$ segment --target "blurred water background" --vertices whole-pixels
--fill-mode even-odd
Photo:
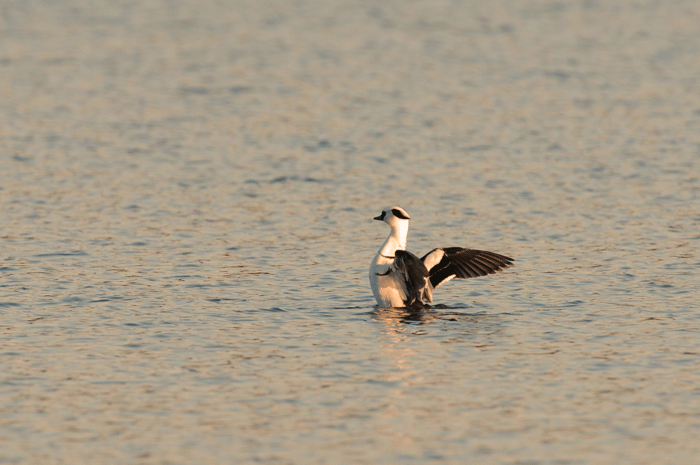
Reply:
[[[700,3],[693,0],[545,1],[384,1],[2,0],[0,8],[0,464],[430,463],[469,464],[698,464],[700,428]],[[436,246],[479,247],[516,258],[516,267],[496,276],[449,283],[435,292],[439,307],[422,313],[376,308],[367,279],[368,265],[389,229],[370,219],[392,203],[403,206],[412,216],[409,250],[421,255]]]

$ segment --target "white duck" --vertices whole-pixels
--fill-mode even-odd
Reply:
[[[421,258],[405,250],[410,217],[402,207],[392,206],[383,209],[381,214],[373,219],[386,222],[391,228],[391,232],[370,265],[369,273],[370,285],[379,306],[387,307],[422,306],[424,302],[432,303],[433,290],[453,278],[467,278],[489,275],[513,266],[514,259],[491,252],[455,247],[434,249]]]

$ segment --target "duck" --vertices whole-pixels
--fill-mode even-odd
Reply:
[[[514,259],[494,252],[457,247],[434,248],[421,258],[406,250],[410,216],[404,208],[396,206],[382,208],[381,214],[372,219],[385,222],[392,230],[370,264],[369,273],[370,286],[379,307],[422,307],[433,302],[433,292],[441,285],[453,279],[464,279],[494,274],[514,266]]]

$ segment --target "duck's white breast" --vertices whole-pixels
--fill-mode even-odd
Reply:
[[[378,253],[370,266],[369,275],[370,284],[375,298],[380,306],[391,307],[403,307],[405,304],[406,296],[403,290],[404,286],[397,280],[397,276],[393,273],[385,274],[389,269],[394,260],[383,257]]]

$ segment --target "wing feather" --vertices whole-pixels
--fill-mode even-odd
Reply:
[[[395,253],[395,259],[392,268],[394,272],[398,274],[399,280],[404,285],[404,292],[407,297],[406,305],[409,306],[415,303],[422,303],[423,299],[432,302],[432,293],[428,284],[430,275],[422,260],[410,252],[398,249]]]
[[[434,249],[420,260],[428,264],[430,283],[434,289],[453,278],[463,279],[488,275],[501,271],[514,265],[514,260],[509,257],[491,252],[457,247],[451,247],[440,249]]]

